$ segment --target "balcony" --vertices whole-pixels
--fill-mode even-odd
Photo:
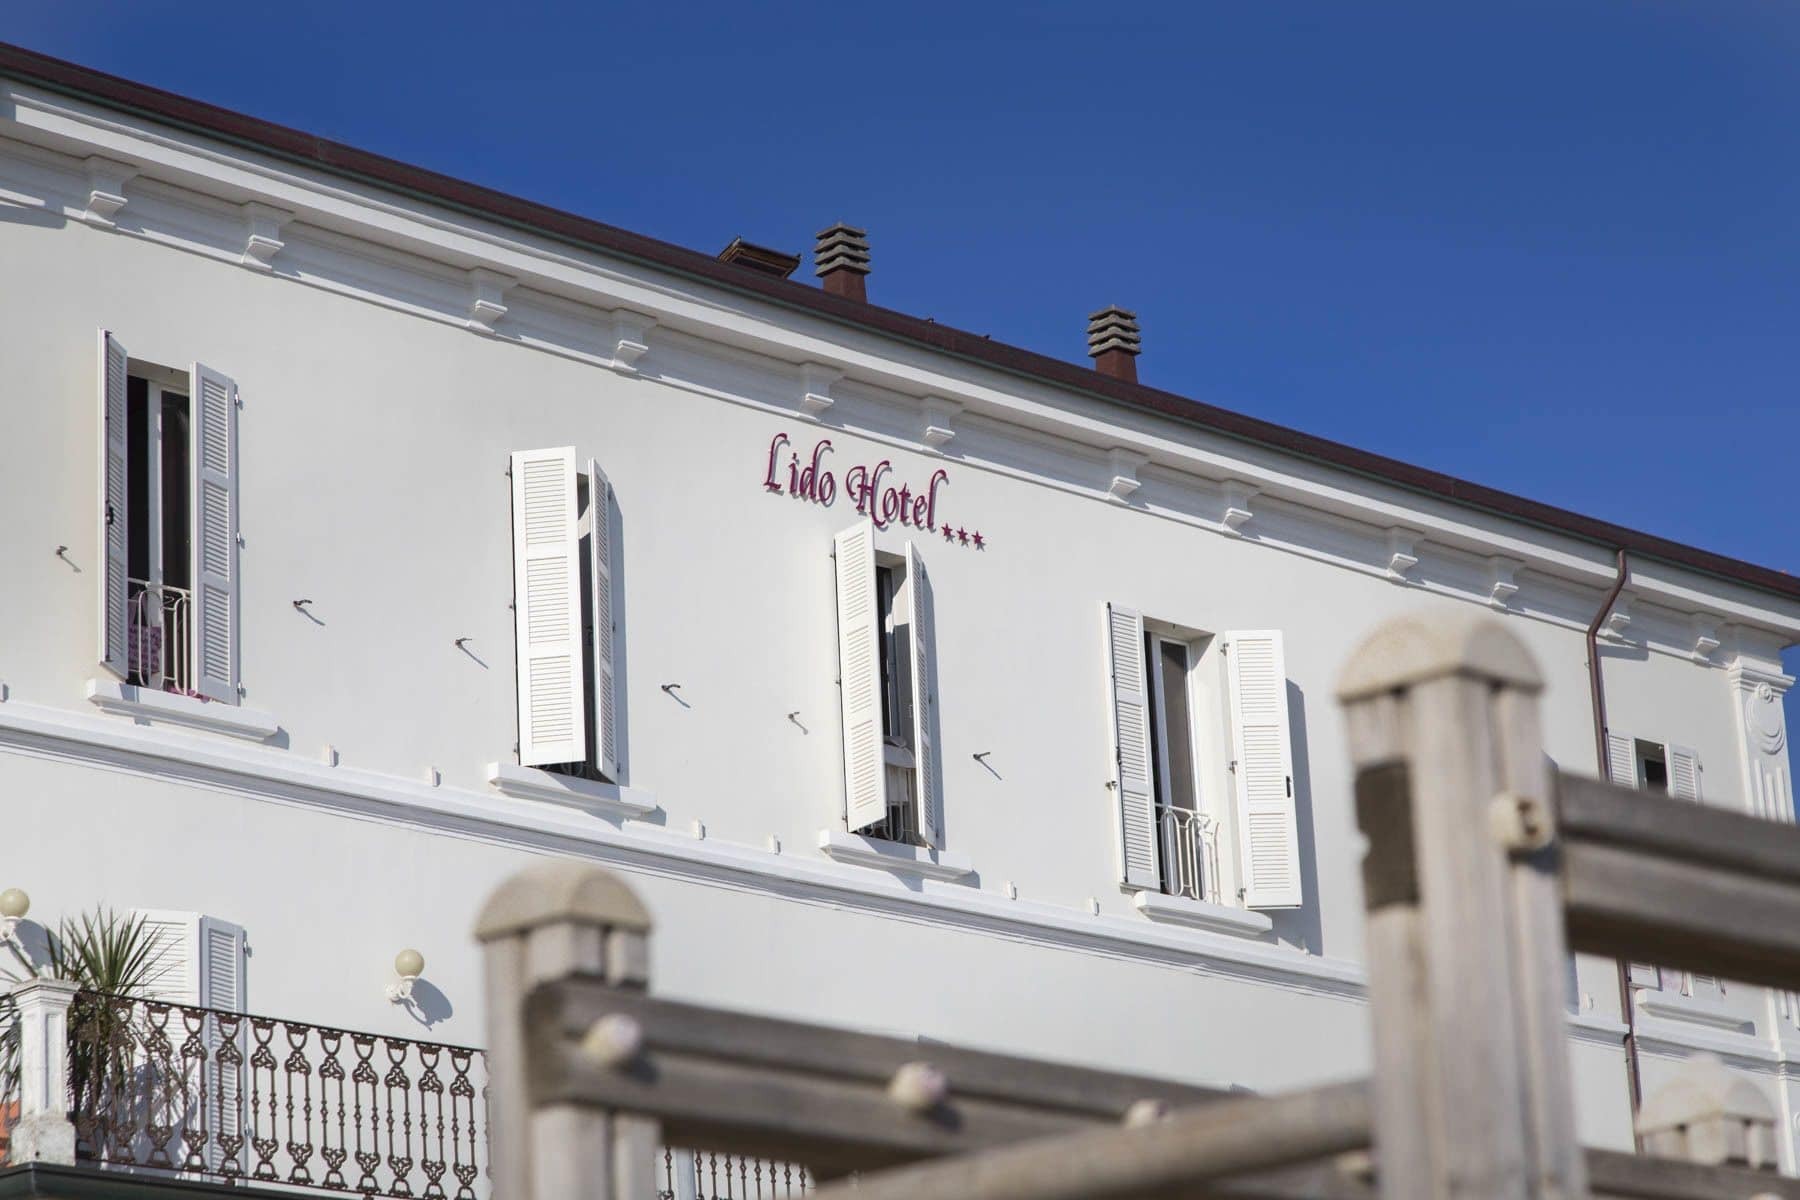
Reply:
[[[487,1070],[485,1051],[277,1018],[76,991],[71,984],[28,980],[0,999],[0,1195],[112,1196],[124,1176],[132,1177],[132,1192],[182,1198],[210,1195],[223,1183],[239,1196],[345,1194],[448,1200],[489,1200]],[[813,1182],[803,1167],[764,1160],[670,1148],[662,1152],[655,1200],[789,1200],[809,1194]],[[59,1116],[72,1134],[73,1159],[43,1152],[45,1139],[19,1136],[22,1119]],[[60,1074],[65,1098],[59,1105],[45,1091]]]
[[[1219,889],[1218,822],[1206,814],[1191,810],[1159,805],[1157,810],[1162,890],[1165,894],[1213,904],[1220,903]]]
[[[127,674],[129,683],[154,690],[194,695],[191,665],[192,594],[186,589],[136,578],[128,580]]]

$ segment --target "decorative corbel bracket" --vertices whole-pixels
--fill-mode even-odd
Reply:
[[[1386,548],[1387,552],[1386,573],[1390,580],[1397,583],[1409,582],[1411,572],[1419,562],[1417,547],[1422,535],[1416,531],[1394,526],[1387,531]]]
[[[649,331],[656,325],[655,319],[648,315],[622,308],[613,310],[613,343],[611,368],[620,374],[633,375],[638,373],[638,363],[647,352]]]
[[[1713,654],[1722,646],[1718,619],[1704,613],[1696,613],[1691,615],[1691,628],[1694,641],[1690,656],[1696,661],[1703,664],[1711,663]]]
[[[1487,560],[1489,571],[1489,593],[1487,599],[1488,604],[1496,609],[1505,610],[1519,590],[1516,573],[1524,565],[1521,561],[1502,556],[1490,556]]]
[[[262,272],[272,271],[272,260],[285,246],[280,234],[284,226],[293,219],[294,214],[259,202],[250,202],[241,206],[244,220],[246,242],[241,262],[245,267]]]
[[[920,439],[924,446],[931,450],[941,453],[956,435],[951,421],[963,411],[963,404],[939,397],[927,396],[921,400],[922,425]]]
[[[1137,473],[1148,463],[1147,455],[1121,448],[1111,448],[1108,458],[1111,477],[1106,489],[1112,498],[1122,503],[1139,490],[1142,485]]]
[[[81,219],[98,228],[111,229],[116,227],[115,215],[127,204],[124,188],[125,183],[139,173],[137,167],[98,156],[91,156],[84,160],[88,191]]]
[[[1632,597],[1628,593],[1619,595],[1607,616],[1599,635],[1610,640],[1622,642],[1626,640],[1628,631],[1633,619],[1631,611]]]
[[[506,316],[508,309],[505,299],[509,290],[517,285],[517,280],[484,268],[473,268],[468,271],[469,291],[469,302],[465,324],[472,331],[486,335],[493,335],[499,322]]]
[[[809,362],[801,364],[801,388],[800,403],[803,415],[809,419],[816,421],[836,402],[831,393],[833,388],[843,377],[843,372],[827,365]]]
[[[1254,515],[1249,506],[1252,499],[1259,494],[1259,490],[1243,481],[1227,480],[1222,485],[1222,509],[1220,518],[1221,532],[1231,537],[1241,537],[1243,527]]]

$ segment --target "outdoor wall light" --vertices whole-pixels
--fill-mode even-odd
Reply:
[[[28,913],[30,906],[30,898],[24,890],[17,888],[9,888],[0,892],[0,942],[16,943],[16,929],[19,921]]]
[[[394,960],[394,970],[399,979],[385,987],[386,994],[391,1002],[402,1004],[410,1002],[414,983],[423,972],[425,961],[421,953],[415,949],[408,948],[401,951]]]

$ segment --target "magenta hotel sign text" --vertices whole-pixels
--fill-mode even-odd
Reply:
[[[857,511],[869,517],[878,529],[894,524],[937,531],[936,508],[939,489],[949,477],[943,468],[934,472],[926,486],[916,489],[905,483],[893,484],[890,461],[885,459],[873,465],[857,464],[842,472],[844,493],[853,500]],[[838,479],[824,462],[833,449],[830,439],[818,439],[805,461],[792,446],[786,432],[776,434],[769,445],[763,486],[768,492],[786,494],[829,507],[838,495]]]

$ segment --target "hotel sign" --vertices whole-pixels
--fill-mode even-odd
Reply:
[[[986,540],[981,532],[939,523],[938,505],[941,490],[949,481],[948,471],[940,468],[921,486],[895,477],[890,459],[855,464],[842,471],[842,494],[880,530],[896,525],[941,534],[946,542],[985,548]],[[830,508],[840,495],[839,476],[827,462],[834,451],[830,438],[819,438],[804,459],[785,431],[774,435],[767,450],[763,487],[768,493],[783,494]]]

